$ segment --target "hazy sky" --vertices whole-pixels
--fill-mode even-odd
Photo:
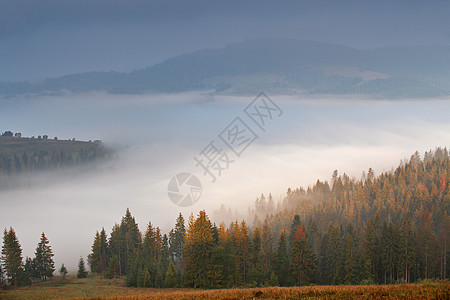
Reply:
[[[260,138],[247,148],[240,158],[230,155],[235,161],[214,184],[197,168],[193,159],[211,140],[218,141],[217,135],[237,116],[244,118],[242,110],[253,98],[217,96],[214,102],[205,102],[205,97],[193,92],[188,94],[165,95],[108,95],[97,93],[80,95],[2,100],[0,114],[0,128],[20,131],[26,136],[47,134],[65,139],[75,137],[82,140],[103,139],[106,143],[128,145],[119,152],[119,158],[93,171],[52,173],[34,178],[26,188],[0,192],[0,202],[5,209],[0,210],[0,228],[14,226],[26,255],[32,256],[41,232],[45,231],[55,251],[55,259],[58,266],[62,263],[74,268],[78,257],[89,253],[95,231],[104,226],[109,234],[114,223],[119,222],[128,206],[144,231],[148,221],[162,228],[165,234],[172,227],[179,212],[187,216],[205,208],[211,215],[222,203],[245,214],[258,195],[271,193],[277,201],[283,196],[288,188],[306,187],[318,180],[329,180],[334,169],[353,177],[359,178],[363,170],[373,167],[377,175],[394,167],[417,150],[422,153],[437,146],[447,146],[450,139],[449,101],[440,99],[392,101],[370,100],[318,99],[302,100],[291,97],[272,96],[285,113],[268,125],[265,133],[253,128]],[[176,207],[168,198],[167,186],[172,176],[181,172],[191,172],[198,176],[203,186],[203,195],[194,206],[187,208]]]
[[[187,1],[162,0],[158,1],[136,0],[125,1],[109,0],[90,1],[86,0],[2,0],[0,4],[0,80],[35,80],[78,72],[107,70],[128,71],[154,64],[172,56],[208,47],[222,47],[229,43],[257,37],[283,37],[327,41],[362,48],[396,45],[427,44],[450,44],[450,2],[443,0],[416,1],[410,0],[350,0],[336,1],[332,0],[288,1],[223,1],[199,0]]]

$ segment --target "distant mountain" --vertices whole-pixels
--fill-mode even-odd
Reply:
[[[91,72],[52,78],[36,83],[0,82],[0,95],[57,93],[65,90],[72,92],[104,91],[112,93],[179,92],[193,90],[205,90],[226,94],[253,94],[261,90],[276,94],[360,94],[386,98],[450,96],[450,46],[414,46],[392,47],[363,50],[321,42],[285,39],[255,39],[232,44],[220,49],[206,49],[174,57],[156,65],[129,73],[107,72]]]

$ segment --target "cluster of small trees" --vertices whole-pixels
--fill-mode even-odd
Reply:
[[[55,269],[53,258],[54,255],[48,240],[44,233],[42,233],[40,241],[36,249],[34,258],[26,258],[24,262],[22,255],[22,250],[19,241],[13,228],[4,231],[1,261],[2,268],[0,274],[1,282],[4,284],[8,283],[8,284],[16,287],[29,284],[34,281],[42,280],[45,281],[49,278],[51,278]]]

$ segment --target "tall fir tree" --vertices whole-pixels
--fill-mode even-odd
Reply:
[[[88,263],[92,272],[95,273],[100,273],[101,271],[101,247],[100,238],[100,234],[97,230],[94,240],[93,244],[91,248],[92,252],[88,256]]]
[[[50,245],[49,246],[49,241],[43,232],[41,236],[41,239],[36,249],[35,256],[36,265],[37,271],[39,275],[39,278],[45,281],[49,278],[53,276],[55,269],[53,258],[54,255]]]
[[[80,257],[78,264],[78,267],[77,278],[86,278],[88,274],[88,272],[86,270],[84,261],[83,257]]]
[[[2,251],[2,260],[4,269],[6,273],[6,277],[9,283],[14,286],[19,286],[19,284],[22,284],[24,269],[22,258],[22,250],[14,229],[11,226],[9,230],[4,230],[3,244]]]

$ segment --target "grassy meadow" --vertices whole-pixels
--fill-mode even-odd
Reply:
[[[81,279],[69,278],[64,281],[60,278],[55,278],[47,282],[34,284],[26,287],[4,291],[0,289],[0,299],[124,299],[136,300],[145,299],[297,299],[301,298],[318,299],[450,299],[450,283],[446,281],[415,284],[387,285],[347,286],[321,286],[287,287],[250,288],[234,289],[210,290],[181,289],[126,288],[124,278],[109,280],[97,276]]]

